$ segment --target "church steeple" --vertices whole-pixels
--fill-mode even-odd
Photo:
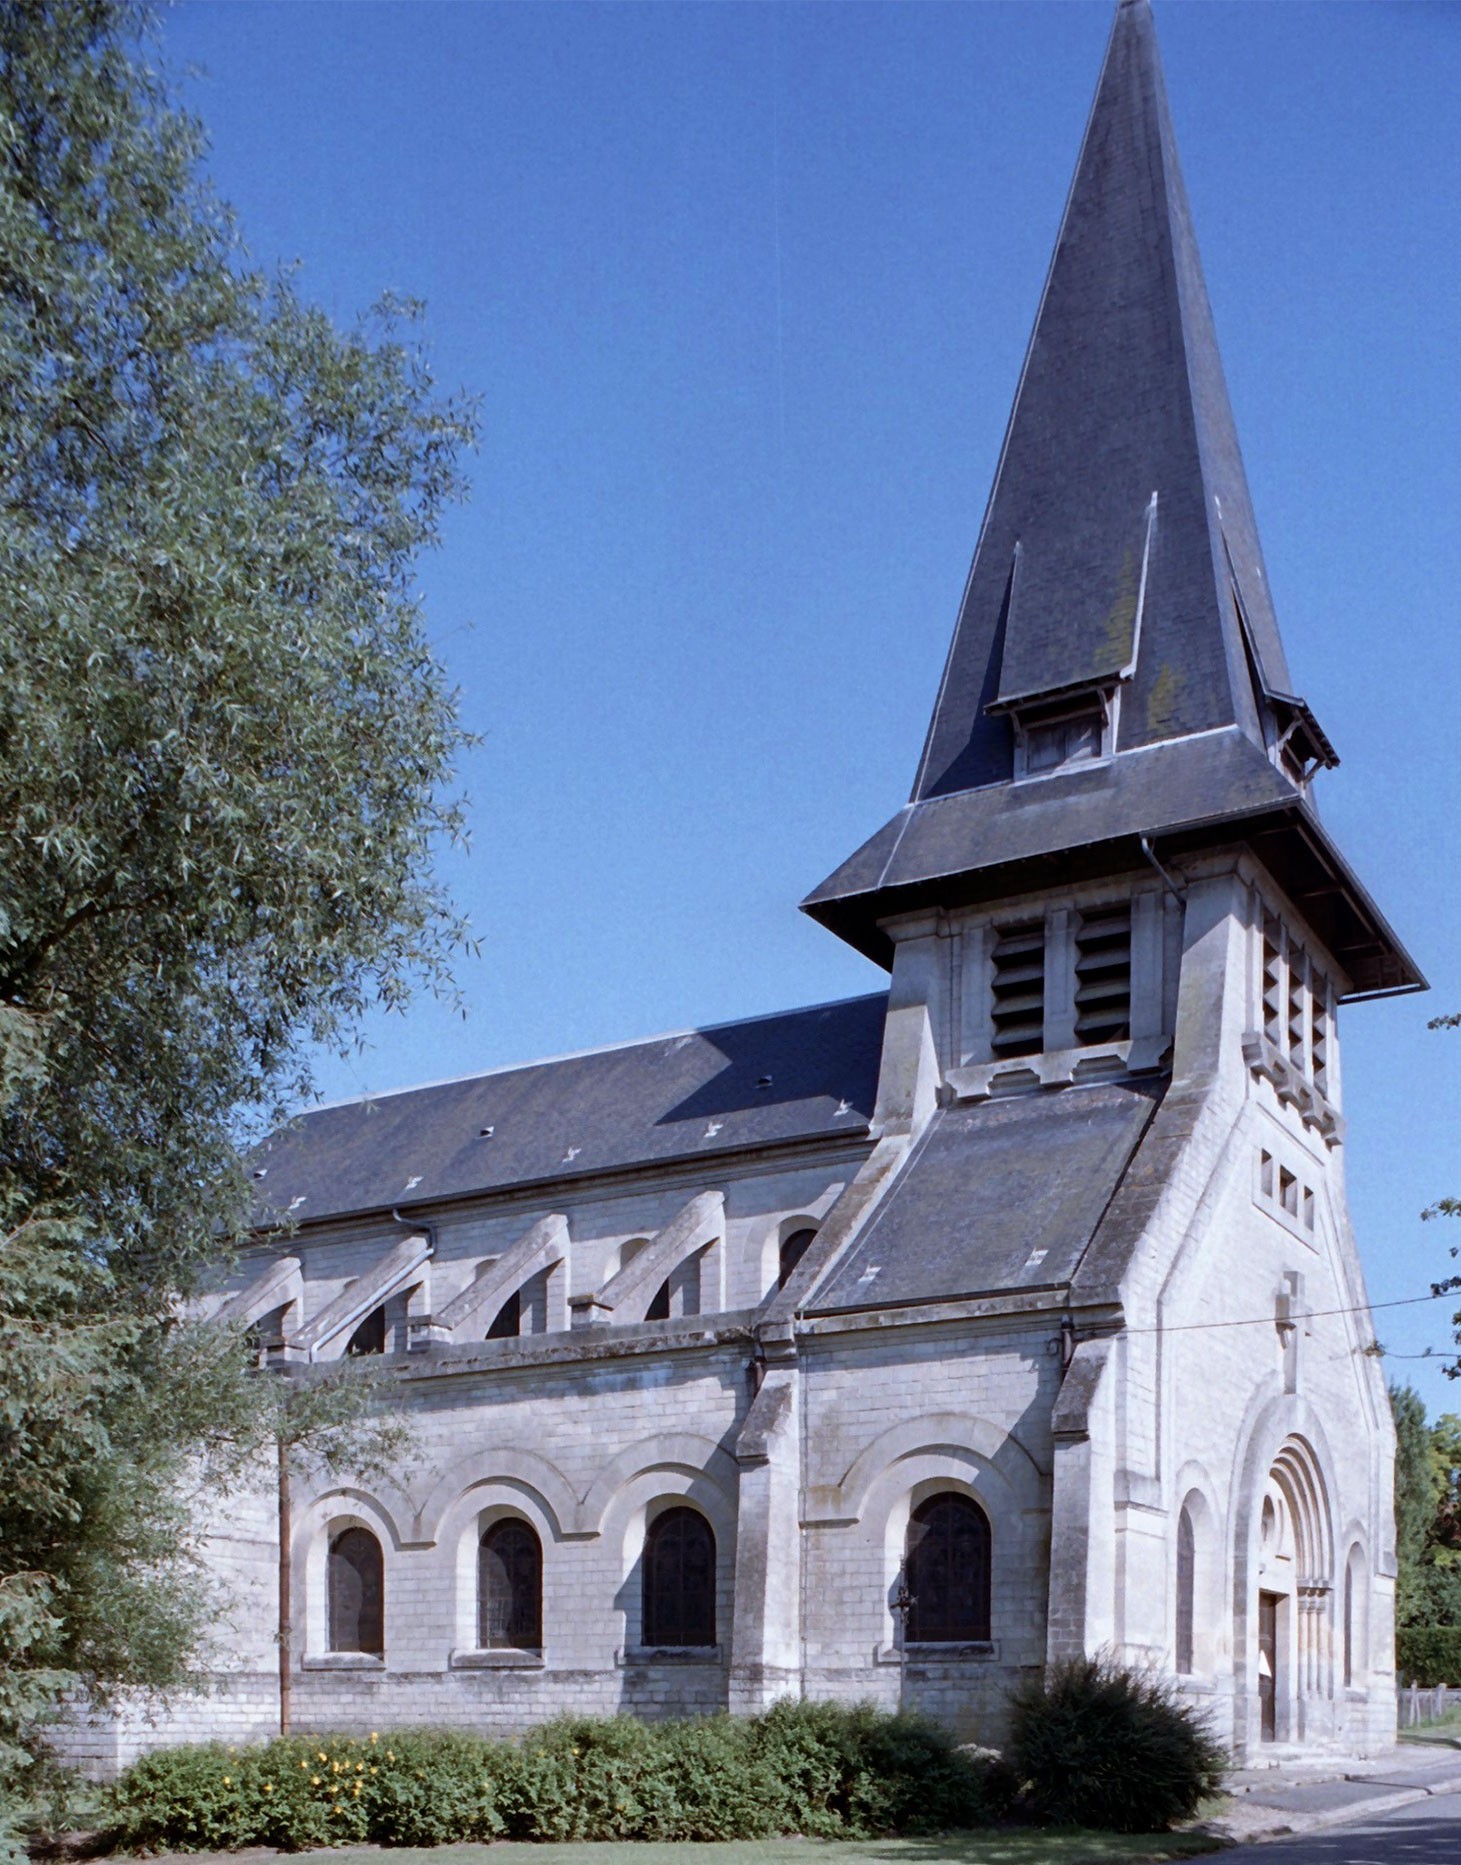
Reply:
[[[1148,0],[1120,1],[909,806],[804,902],[808,911],[875,958],[889,956],[879,920],[900,910],[949,905],[1045,882],[1077,853],[1085,870],[1149,857],[1154,839],[1266,838],[1263,858],[1283,865],[1296,858],[1293,832],[1301,826],[1302,862],[1323,868],[1336,951],[1364,991],[1413,988],[1419,976],[1320,829],[1307,793],[1312,774],[1338,760],[1306,704],[1291,692],[1178,160]]]
[[[1120,703],[1111,749],[1122,750],[1232,724],[1264,747],[1264,687],[1282,694],[1289,685],[1178,161],[1149,5],[1130,0],[1119,7],[1009,425],[958,626],[913,793],[915,800],[1011,778],[1021,713],[1055,696],[1087,689]]]

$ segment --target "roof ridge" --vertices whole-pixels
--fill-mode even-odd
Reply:
[[[286,1124],[317,1114],[452,1087],[598,1056],[675,1041],[799,1015],[805,1015],[886,998],[886,989],[850,996],[679,1029],[674,1029],[611,1043],[604,1043],[436,1079],[319,1102],[297,1110]]]

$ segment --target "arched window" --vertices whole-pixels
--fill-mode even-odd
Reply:
[[[1175,1668],[1178,1674],[1189,1675],[1195,1671],[1194,1650],[1194,1613],[1196,1557],[1194,1528],[1190,1511],[1184,1506],[1179,1514],[1177,1529],[1175,1623]]]
[[[708,1647],[716,1643],[715,1618],[716,1554],[714,1533],[704,1515],[689,1507],[674,1507],[657,1516],[647,1531],[643,1557],[643,1607],[642,1636],[645,1646]]]
[[[489,1340],[519,1336],[521,1329],[521,1305],[520,1292],[514,1292],[502,1305],[489,1327],[485,1338]]]
[[[815,1228],[804,1228],[794,1232],[781,1242],[779,1256],[778,1287],[783,1289],[817,1234]]]
[[[1343,1588],[1343,1613],[1342,1632],[1343,1654],[1343,1682],[1346,1689],[1353,1687],[1354,1678],[1354,1570],[1352,1561],[1346,1564]]]
[[[384,1651],[383,1622],[383,1557],[378,1539],[363,1527],[350,1527],[335,1535],[330,1541],[327,1579],[329,1635],[329,1649],[334,1652],[360,1652],[381,1656]]]
[[[542,1553],[539,1538],[529,1524],[514,1517],[492,1523],[480,1540],[478,1570],[479,1648],[538,1650],[542,1643]]]
[[[351,1336],[345,1349],[346,1355],[351,1357],[372,1354],[383,1354],[386,1350],[386,1327],[384,1306],[379,1306],[368,1314],[358,1325]]]
[[[913,1510],[908,1528],[903,1576],[911,1599],[906,1613],[904,1635],[908,1643],[982,1642],[990,1639],[991,1540],[988,1519],[976,1503],[959,1493],[945,1492],[929,1498]]]

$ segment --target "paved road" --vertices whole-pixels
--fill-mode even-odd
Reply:
[[[1461,1865],[1461,1791],[1427,1798],[1361,1822],[1308,1835],[1271,1841],[1261,1845],[1261,1865]]]

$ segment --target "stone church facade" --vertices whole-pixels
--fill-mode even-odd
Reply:
[[[759,1709],[786,1693],[922,1707],[967,1736],[997,1741],[1009,1685],[1061,1657],[1100,1650],[1171,1675],[1240,1756],[1272,1746],[1372,1751],[1394,1739],[1392,1432],[1345,1195],[1339,1006],[1423,982],[1321,824],[1310,791],[1335,753],[1287,674],[1213,332],[1145,0],[1122,0],[910,802],[803,902],[810,915],[889,969],[887,992],[310,1112],[258,1156],[261,1227],[222,1306],[288,1379],[354,1351],[382,1354],[419,1445],[399,1484],[293,1482],[289,1691],[299,1727],[448,1724],[507,1733],[564,1710],[662,1715]],[[98,1761],[160,1739],[267,1734],[279,1721],[278,1518],[272,1489],[230,1507],[213,1544],[236,1603],[217,1691],[161,1725],[93,1729]]]

